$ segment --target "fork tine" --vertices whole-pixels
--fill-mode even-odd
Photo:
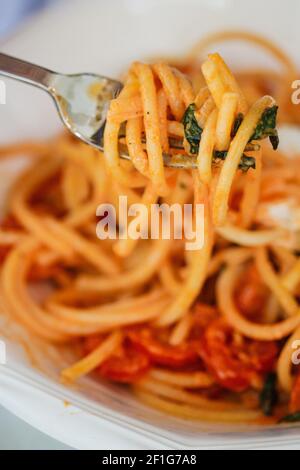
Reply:
[[[177,169],[197,169],[197,158],[194,156],[190,156],[183,154],[169,155],[171,154],[163,154],[164,166],[167,167]],[[130,157],[127,152],[127,146],[121,143],[119,144],[120,158],[130,161]]]

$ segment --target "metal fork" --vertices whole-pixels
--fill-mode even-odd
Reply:
[[[87,73],[67,75],[55,72],[34,64],[0,53],[0,74],[40,88],[49,93],[53,99],[59,114],[66,127],[77,137],[86,143],[98,149],[103,151],[103,136],[108,108],[110,101],[116,97],[122,88],[122,84],[118,81],[96,74]],[[164,165],[168,167],[189,169],[197,167],[195,158],[182,154],[174,155],[164,154]],[[120,156],[124,159],[130,160],[125,144],[120,144]],[[171,144],[174,148],[181,149],[181,144],[173,139]]]

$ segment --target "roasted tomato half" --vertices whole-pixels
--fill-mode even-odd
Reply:
[[[129,345],[125,348],[123,347],[120,352],[112,356],[101,365],[98,370],[102,377],[121,383],[133,383],[142,378],[142,376],[150,369],[150,358],[144,353]]]
[[[219,385],[234,392],[241,392],[249,388],[252,381],[258,373],[265,373],[273,370],[278,352],[277,346],[275,342],[261,342],[240,338],[242,341],[235,341],[232,328],[222,319],[218,319],[211,323],[207,328],[200,342],[199,354],[204,363]]]
[[[110,357],[99,366],[95,371],[103,377],[112,381],[123,383],[133,383],[140,379],[150,368],[150,360],[147,354],[144,353],[132,345],[129,340],[125,340],[122,346]],[[88,354],[98,347],[101,342],[101,337],[97,336],[92,336],[84,339],[83,348],[84,355]]]
[[[131,331],[128,335],[133,345],[148,355],[152,363],[155,364],[172,368],[181,368],[191,366],[196,364],[200,361],[197,353],[198,345],[197,341],[191,341],[178,346],[173,346],[154,338],[152,331],[146,327],[145,329],[138,331]]]
[[[300,411],[300,373],[299,373],[296,378],[293,385],[290,402],[290,411],[291,413],[295,413]]]

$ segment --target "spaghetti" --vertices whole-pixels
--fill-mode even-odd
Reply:
[[[71,349],[82,353],[77,362],[62,371],[63,381],[72,382],[91,372],[96,376],[131,386],[135,394],[148,405],[183,418],[225,422],[274,422],[291,412],[300,412],[299,370],[292,364],[293,342],[300,339],[300,308],[298,302],[300,282],[299,235],[296,222],[288,227],[276,216],[276,204],[300,209],[298,159],[289,159],[279,151],[276,118],[278,105],[280,122],[300,123],[300,115],[290,104],[289,85],[296,75],[295,66],[283,52],[266,40],[247,33],[228,32],[210,36],[199,43],[187,57],[173,64],[161,61],[152,65],[136,62],[131,66],[120,95],[110,103],[104,135],[104,155],[64,134],[50,143],[28,143],[0,149],[0,159],[26,152],[32,158],[29,167],[14,185],[7,198],[7,213],[0,226],[1,293],[10,315],[31,333],[49,342],[69,344]],[[204,204],[204,246],[192,252],[185,252],[184,240],[99,239],[95,235],[97,205],[104,203],[117,204],[120,195],[125,195],[130,203],[141,203],[148,208],[155,203]],[[247,40],[269,52],[283,68],[279,73],[262,70],[238,71],[234,76],[219,54],[211,54],[200,64],[199,59],[214,43],[225,40]],[[164,168],[164,153],[197,157],[197,170],[175,170]],[[278,373],[271,396],[265,393],[264,383],[270,375]],[[48,287],[46,296],[38,300],[29,293],[45,283]],[[126,145],[131,162],[123,162],[119,155],[119,141]],[[132,216],[127,231],[138,222]],[[265,141],[269,136],[273,148]]]

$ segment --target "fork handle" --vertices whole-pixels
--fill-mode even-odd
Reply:
[[[55,74],[55,73],[47,69],[17,58],[1,53],[0,54],[0,74],[8,77],[34,85],[48,91],[51,85],[51,82]]]

